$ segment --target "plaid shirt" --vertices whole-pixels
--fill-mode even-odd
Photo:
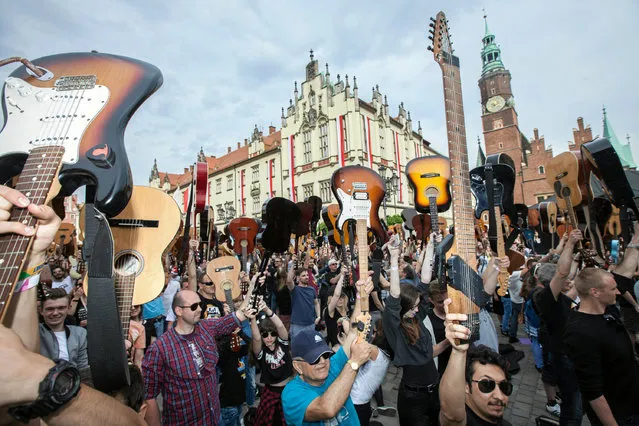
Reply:
[[[144,357],[142,365],[145,387],[145,400],[154,399],[162,392],[163,398],[162,425],[218,425],[221,416],[216,369],[219,356],[216,343],[216,337],[230,334],[241,325],[234,314],[218,318],[202,320],[195,325],[193,333],[186,335],[180,335],[173,328],[166,332],[149,347]]]

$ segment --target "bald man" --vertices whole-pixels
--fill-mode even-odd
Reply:
[[[145,386],[145,399],[148,405],[146,420],[149,425],[218,425],[221,416],[216,369],[219,356],[215,338],[230,334],[248,318],[252,317],[253,311],[247,311],[245,303],[236,312],[219,318],[201,319],[201,302],[199,294],[191,290],[183,290],[175,294],[172,307],[176,317],[175,326],[160,337],[149,347],[142,363]],[[163,408],[161,417],[156,397],[161,393],[163,397]]]

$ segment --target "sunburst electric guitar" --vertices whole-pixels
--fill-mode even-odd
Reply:
[[[46,204],[62,188],[61,195],[68,195],[82,185],[96,186],[94,205],[108,216],[114,216],[124,208],[129,200],[133,185],[123,140],[125,126],[135,111],[162,83],[161,71],[150,64],[124,57],[97,53],[72,53],[44,57],[32,62],[45,74],[39,77],[24,66],[19,67],[5,82],[2,96],[5,125],[0,135],[0,183],[6,183],[19,174],[15,188],[25,194],[34,204]],[[12,293],[31,248],[33,238],[7,234],[0,236],[0,319],[4,318]],[[10,220],[36,227],[36,220],[24,209],[12,209]]]

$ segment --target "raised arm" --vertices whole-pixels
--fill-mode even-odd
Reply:
[[[345,271],[343,267],[338,277],[338,279],[333,296],[332,296],[327,308],[330,317],[332,318],[339,299],[341,295],[343,286]]]
[[[626,247],[623,260],[614,270],[615,273],[632,279],[634,274],[637,269],[639,257],[639,222],[634,222],[634,234],[630,242]]]
[[[421,272],[420,276],[421,282],[425,283],[429,283],[432,279],[433,265],[435,255],[434,250],[435,246],[435,242],[441,242],[441,234],[435,233],[431,233],[426,249],[422,253],[421,268]]]
[[[398,264],[399,263],[400,247],[397,235],[393,235],[389,241],[384,246],[388,251],[390,255],[390,295],[395,298],[399,298],[400,294],[400,282]]]
[[[559,260],[557,264],[557,270],[550,283],[550,288],[556,301],[564,286],[565,281],[569,275],[573,256],[573,252],[575,244],[582,239],[582,234],[579,228],[571,231],[570,235],[565,243]]]
[[[197,292],[197,273],[195,256],[195,252],[198,246],[197,240],[189,240],[189,246],[188,265],[188,270],[187,268],[188,276],[188,289],[192,291]]]
[[[490,295],[494,294],[498,281],[498,276],[501,271],[507,269],[510,264],[510,259],[506,256],[502,258],[498,258],[493,256],[489,262],[484,273],[482,277],[484,286],[484,291]]]
[[[446,313],[446,337],[452,347],[452,349],[448,364],[440,382],[439,393],[441,406],[439,418],[441,426],[466,425],[465,393],[463,390],[465,386],[466,356],[469,344],[463,344],[457,345],[455,340],[466,340],[470,338],[470,329],[454,322],[464,321],[468,317],[464,314],[456,314],[448,313],[448,305],[452,302],[450,298],[444,302]]]

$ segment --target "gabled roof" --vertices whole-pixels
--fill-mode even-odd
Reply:
[[[281,130],[277,131],[263,137],[264,149],[265,151],[269,151],[281,145]]]
[[[247,144],[223,156],[219,157],[207,157],[207,162],[209,165],[209,174],[218,172],[226,169],[249,158],[248,157],[249,150]]]

